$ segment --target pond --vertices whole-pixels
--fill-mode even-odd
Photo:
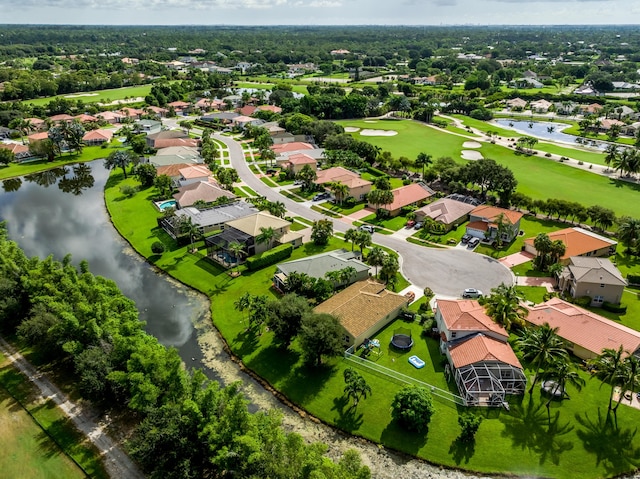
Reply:
[[[568,128],[570,125],[564,123],[531,121],[527,120],[503,119],[497,119],[492,122],[503,127],[512,129],[520,133],[542,139],[566,143],[576,145],[576,136],[563,133],[562,130]],[[605,150],[608,145],[604,142],[593,142],[589,140],[589,145],[582,146],[590,146],[595,149]]]
[[[68,252],[72,254],[74,264],[87,259],[92,273],[114,280],[125,295],[135,301],[142,321],[146,322],[146,331],[155,336],[163,345],[176,347],[188,367],[201,364],[202,354],[196,338],[194,323],[208,314],[208,304],[205,298],[165,276],[155,272],[151,266],[139,257],[119,235],[110,222],[103,199],[103,190],[109,174],[100,161],[60,168],[18,179],[5,180],[0,195],[0,221],[7,221],[9,235],[28,255],[43,258],[49,255],[60,261]],[[206,371],[211,378],[215,375],[210,371]]]

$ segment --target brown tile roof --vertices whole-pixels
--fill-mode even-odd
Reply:
[[[70,115],[66,114],[60,114],[49,117],[49,118],[52,122],[67,121],[73,121],[74,117]]]
[[[30,118],[26,118],[25,121],[29,121],[33,127],[38,128],[46,123],[45,122],[45,121],[39,118],[32,117]]]
[[[564,339],[596,354],[600,354],[603,349],[618,349],[621,344],[627,352],[633,353],[640,348],[640,332],[627,327],[557,298],[553,298],[548,301],[532,307],[528,307],[529,311],[526,321],[539,326],[547,322],[553,328],[558,328],[558,335]]]
[[[284,228],[291,225],[291,223],[285,220],[272,215],[266,212],[260,212],[255,214],[238,219],[227,222],[227,225],[255,237],[261,233],[261,228],[267,228],[271,227],[277,230],[277,229]]]
[[[293,165],[315,164],[317,163],[316,159],[315,159],[310,156],[306,154],[301,153],[297,153],[287,157],[287,161]]]
[[[281,144],[273,145],[271,149],[278,154],[285,152],[292,151],[310,149],[315,149],[311,144],[304,142],[291,142],[289,143],[285,143]]]
[[[148,106],[147,108],[148,110],[160,115],[168,113],[168,109],[160,107],[154,106]]]
[[[234,194],[222,188],[212,180],[208,181],[200,181],[185,186],[178,189],[178,193],[174,194],[173,196],[180,205],[182,207],[187,207],[193,205],[196,201],[201,200],[209,203],[215,201],[219,198],[224,196],[230,198],[235,198]]]
[[[104,129],[98,129],[96,130],[87,131],[83,137],[84,142],[85,141],[97,140],[101,140],[110,141],[113,137],[114,133],[112,130]]]
[[[180,163],[178,164],[174,164],[163,166],[158,166],[156,169],[158,176],[163,175],[170,176],[168,177],[176,178],[180,176],[180,170],[188,167],[193,165],[185,163]]]
[[[140,109],[125,107],[120,110],[120,112],[123,116],[130,117],[140,116],[144,114],[145,114],[144,110]]]
[[[257,110],[262,111],[270,111],[274,113],[281,113],[283,109],[279,107],[274,105],[261,105],[257,107]]]
[[[355,283],[338,293],[319,305],[313,310],[317,313],[327,313],[338,317],[345,330],[355,338],[361,335],[370,328],[386,318],[391,313],[397,309],[408,304],[408,298],[385,289],[385,285],[370,280],[366,280]]]
[[[508,338],[508,333],[502,326],[494,322],[486,313],[483,306],[481,306],[477,300],[457,300],[437,299],[437,309],[441,314],[447,329],[450,331],[475,331],[479,332],[486,331],[491,331],[507,338]]]
[[[97,114],[96,116],[105,120],[110,120],[114,119],[118,120],[124,118],[122,117],[126,116],[118,112],[112,111],[105,111]]]
[[[16,155],[27,153],[29,152],[29,148],[28,146],[16,143],[0,143],[0,148],[6,149],[10,151]]]
[[[175,101],[167,104],[167,106],[171,106],[175,108],[173,109],[181,109],[189,107],[191,105],[187,102],[181,101]]]
[[[28,136],[28,139],[30,142],[43,140],[48,139],[48,132],[39,132]]]
[[[560,259],[563,260],[573,256],[578,256],[610,246],[618,244],[617,242],[578,227],[573,227],[553,232],[548,234],[551,241],[560,240],[565,244],[566,248],[565,253]],[[528,238],[524,241],[527,245],[534,246],[534,242],[535,238]]]
[[[317,179],[313,182],[320,185],[331,182],[339,182],[344,184],[351,188],[372,184],[370,181],[362,179],[359,175],[342,167],[333,167],[328,169],[317,171]]]
[[[472,221],[474,222],[469,222],[466,226],[467,229],[472,229],[480,231],[488,231],[489,227],[489,223],[482,221]]]
[[[394,198],[392,203],[384,206],[384,209],[390,211],[394,211],[403,207],[423,201],[427,199],[434,194],[417,183],[412,183],[392,190]]]
[[[203,177],[209,177],[212,173],[206,165],[190,165],[180,170],[180,174],[183,178],[187,179],[191,179]]]
[[[469,215],[480,217],[485,219],[488,221],[493,222],[497,221],[498,217],[502,214],[505,220],[513,225],[514,225],[523,217],[523,213],[507,209],[489,205],[480,205],[471,211]]]
[[[415,211],[419,216],[424,215],[444,224],[448,225],[453,223],[469,214],[476,206],[447,198],[443,198],[428,205],[426,205]]]
[[[481,334],[461,343],[449,346],[449,353],[453,364],[456,369],[469,365],[484,362],[502,362],[521,369],[523,368],[509,344]]]
[[[82,123],[87,122],[94,122],[98,121],[98,118],[94,116],[85,114],[82,114],[75,116],[75,120],[76,119]]]
[[[189,138],[172,138],[168,139],[159,139],[155,140],[154,144],[154,148],[159,149],[169,147],[177,146],[194,147],[198,147],[198,140]]]
[[[236,110],[240,115],[249,117],[250,116],[256,111],[256,107],[251,105],[246,105]]]

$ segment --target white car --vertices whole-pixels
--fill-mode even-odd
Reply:
[[[374,226],[368,225],[361,225],[359,228],[360,231],[365,231],[369,233],[369,234],[373,234],[375,231],[375,230]]]
[[[478,290],[474,288],[468,288],[464,290],[462,294],[462,298],[467,299],[474,299],[482,297],[483,295],[482,291]]]

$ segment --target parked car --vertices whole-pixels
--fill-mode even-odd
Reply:
[[[369,234],[373,234],[375,231],[375,230],[374,226],[370,225],[361,225],[358,229],[361,231],[365,231],[369,233]]]
[[[473,236],[469,234],[464,234],[461,239],[461,243],[463,244],[467,244],[469,241],[469,240],[473,238]]]
[[[480,239],[476,237],[472,237],[467,243],[469,248],[474,248],[480,243]]]
[[[413,227],[416,223],[414,220],[408,220],[406,223],[406,227],[409,228]]]
[[[474,299],[482,297],[483,295],[482,291],[479,290],[474,288],[468,288],[464,290],[462,294],[462,298],[469,299]]]
[[[317,201],[329,198],[329,193],[325,192],[321,193],[316,194],[313,198],[313,201]]]
[[[423,222],[418,222],[413,226],[415,230],[420,230],[423,226]]]

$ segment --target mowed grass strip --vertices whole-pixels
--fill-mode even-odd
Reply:
[[[26,100],[25,103],[37,106],[42,106],[47,104],[53,100],[59,98],[63,98],[70,101],[82,100],[84,103],[103,102],[108,101],[122,100],[129,98],[146,97],[151,91],[152,85],[140,85],[113,89],[99,90],[88,92],[81,92],[65,94],[50,97]]]
[[[72,425],[61,410],[51,401],[41,404],[34,402],[35,392],[25,378],[11,366],[4,356],[0,356],[0,444],[0,476],[8,478],[35,479],[45,478],[58,479],[68,479],[88,477],[82,469],[92,478],[108,478],[97,451],[88,442]],[[73,457],[82,467],[72,460],[69,455]]]

